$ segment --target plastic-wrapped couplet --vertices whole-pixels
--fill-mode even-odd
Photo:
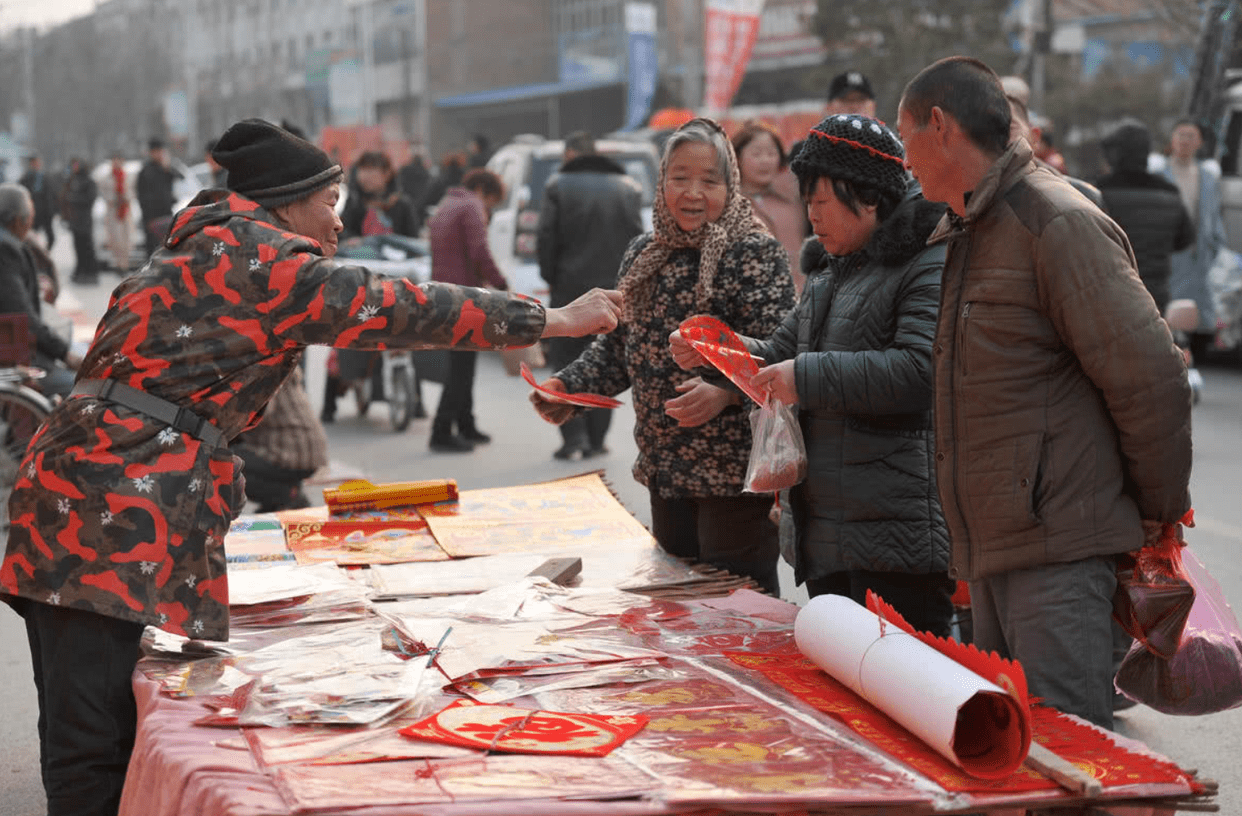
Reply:
[[[835,595],[815,596],[799,613],[795,625],[795,638],[800,651],[823,670],[875,706],[970,775],[984,779],[1000,779],[1011,775],[1025,759],[1030,741],[1030,731],[1017,700],[997,686],[846,597]]]

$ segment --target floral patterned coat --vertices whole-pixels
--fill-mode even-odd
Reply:
[[[363,268],[325,259],[316,241],[284,231],[267,212],[245,197],[212,189],[175,217],[169,238],[145,267],[118,286],[78,375],[80,380],[110,378],[190,409],[214,424],[229,441],[254,423],[309,344],[367,348],[431,345],[485,348],[532,344],[541,335],[546,317],[539,304],[484,290],[380,277]],[[62,403],[37,433],[22,463],[10,503],[11,530],[0,574],[0,592],[40,602],[63,605],[218,641],[228,638],[228,588],[222,536],[244,503],[241,463],[224,447],[214,447],[131,409],[91,396],[74,396]]]
[[[767,233],[753,233],[729,246],[718,262],[711,301],[707,310],[696,309],[694,292],[699,270],[699,249],[675,249],[653,283],[655,289],[644,308],[642,322],[622,325],[611,334],[598,337],[577,360],[556,374],[570,392],[590,392],[613,396],[631,387],[636,418],[634,432],[640,454],[632,470],[636,479],[663,498],[739,496],[751,449],[750,404],[729,407],[700,427],[682,428],[664,412],[664,401],[677,397],[676,386],[696,374],[680,370],[669,352],[668,337],[687,317],[705,313],[722,320],[741,335],[769,337],[794,305],[794,288],[784,247]],[[620,278],[624,279],[638,254],[650,239],[650,234],[634,238],[622,259]]]

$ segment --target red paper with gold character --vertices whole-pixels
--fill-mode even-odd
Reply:
[[[417,739],[507,753],[548,754],[603,757],[646,726],[647,718],[642,715],[607,716],[526,709],[505,705],[490,705],[461,700],[416,724],[401,729],[401,734]]]

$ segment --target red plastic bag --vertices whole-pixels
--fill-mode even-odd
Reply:
[[[1179,647],[1171,659],[1162,659],[1137,642],[1123,660],[1115,680],[1115,687],[1124,695],[1164,713],[1175,715],[1198,715],[1218,712],[1242,705],[1242,629],[1219,587],[1193,553],[1188,550],[1181,555],[1184,571],[1196,594]]]
[[[1154,654],[1163,658],[1171,658],[1177,651],[1186,622],[1195,598],[1195,591],[1186,576],[1181,557],[1185,543],[1181,535],[1181,524],[1166,524],[1158,543],[1119,557],[1117,563],[1118,586],[1113,598],[1113,616],[1125,631]],[[1193,511],[1189,511],[1181,522],[1193,527]]]
[[[771,493],[796,485],[806,477],[807,459],[805,445],[795,412],[791,406],[769,397],[762,406],[753,410],[750,416],[753,438],[751,453],[743,490],[753,493]]]

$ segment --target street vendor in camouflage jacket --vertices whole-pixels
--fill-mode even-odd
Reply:
[[[11,527],[0,575],[0,593],[26,620],[40,705],[41,760],[49,814],[116,813],[135,730],[136,712],[130,681],[146,624],[195,638],[228,639],[228,591],[223,536],[245,502],[241,464],[226,444],[254,423],[308,345],[378,349],[389,346],[495,348],[530,345],[543,336],[579,336],[613,329],[620,313],[620,294],[596,290],[562,309],[546,309],[534,301],[475,288],[383,278],[362,267],[333,261],[341,223],[335,212],[342,170],[319,148],[264,120],[237,122],[219,141],[212,155],[228,171],[227,190],[206,190],[174,218],[169,236],[144,267],[117,287],[81,368],[73,395],[59,405],[33,439],[19,472],[10,503]]]

